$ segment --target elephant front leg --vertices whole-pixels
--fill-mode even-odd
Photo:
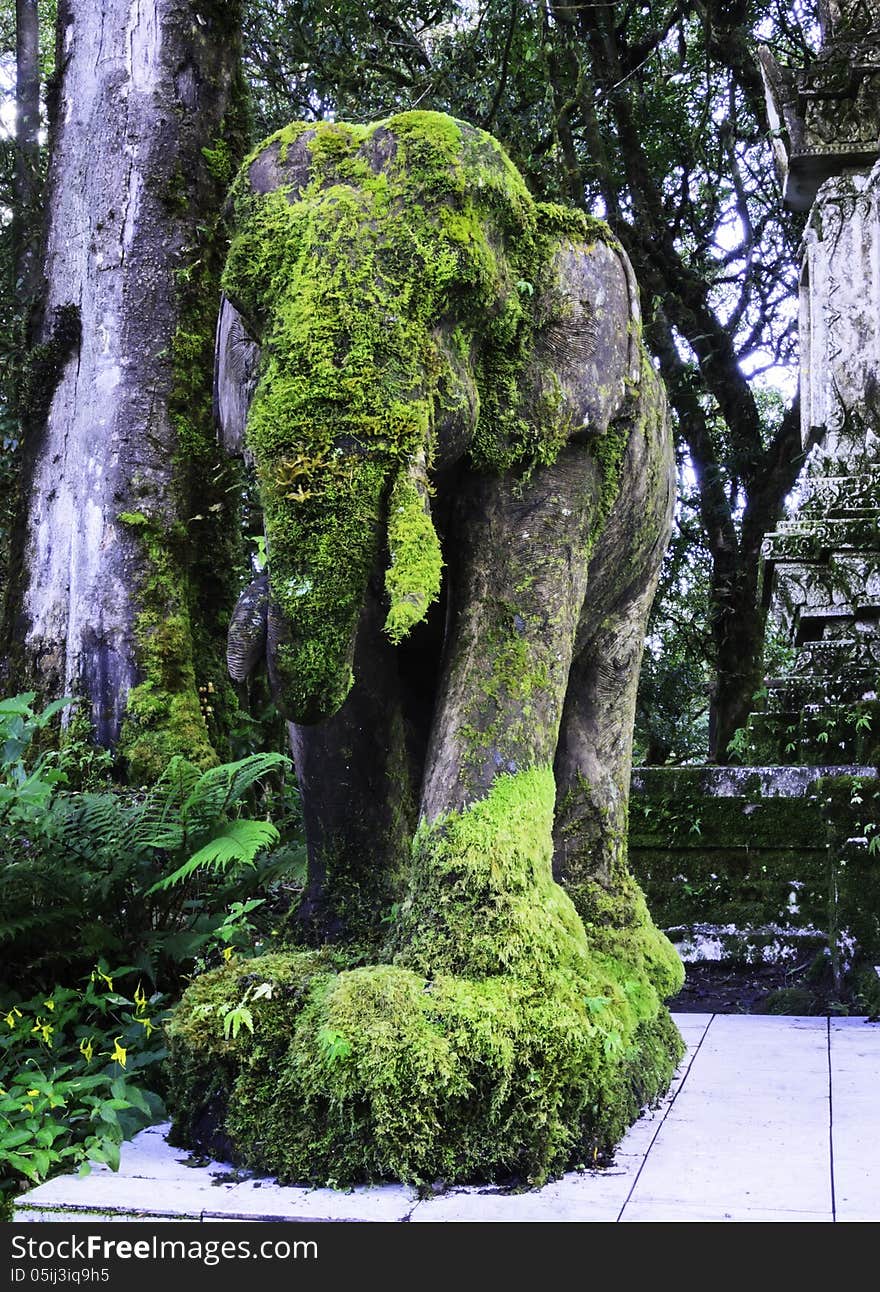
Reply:
[[[571,905],[551,879],[552,829],[555,795],[553,761],[578,620],[586,585],[592,525],[600,486],[596,463],[582,446],[570,446],[555,464],[526,479],[471,475],[460,497],[451,550],[458,554],[452,573],[453,610],[439,695],[430,737],[410,887],[389,947],[395,962],[430,976],[443,972],[473,976],[544,973],[580,952],[582,933]]]
[[[315,945],[328,941],[353,944],[364,951],[384,938],[391,910],[404,893],[417,804],[416,769],[407,738],[395,652],[381,630],[385,611],[371,592],[362,613],[355,654],[356,683],[339,712],[316,726],[287,724],[302,799],[308,856],[308,885],[289,923],[295,941]]]

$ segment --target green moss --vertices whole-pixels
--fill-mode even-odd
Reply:
[[[201,152],[211,176],[224,186],[228,186],[234,177],[235,169],[235,163],[229,141],[221,136],[216,142],[214,148],[203,148]]]
[[[175,552],[175,538],[157,521],[152,520],[142,512],[122,512],[117,519],[138,534],[143,547],[142,578],[138,593],[139,611],[134,624],[138,661],[144,680],[129,692],[125,721],[118,746],[128,761],[129,774],[136,783],[146,783],[157,779],[173,755],[180,754],[203,769],[217,762],[217,755],[211,743],[199,699],[193,656],[191,622],[186,587]]]
[[[554,234],[589,244],[601,242],[614,247],[619,245],[607,223],[579,209],[548,202],[539,202],[537,208],[538,218],[543,228]]]
[[[384,628],[393,643],[398,644],[416,623],[424,618],[431,603],[439,597],[441,584],[442,558],[439,541],[431,517],[426,484],[420,487],[410,474],[400,471],[394,484],[388,506],[388,540],[390,560],[385,583],[390,605]]]
[[[545,976],[563,963],[576,967],[586,949],[580,924],[567,896],[552,880],[550,866],[555,785],[551,768],[498,776],[488,796],[459,813],[452,813],[420,826],[415,838],[410,894],[400,912],[391,949],[396,962],[431,977],[439,973],[464,974],[472,978],[511,973],[520,976]]]
[[[421,827],[416,838],[411,889],[386,952],[393,962],[333,972],[312,955],[265,958],[225,968],[194,982],[171,1023],[173,1099],[184,1135],[205,1122],[218,1126],[236,1159],[291,1180],[338,1183],[393,1178],[416,1182],[519,1177],[533,1183],[610,1149],[642,1105],[664,1090],[683,1048],[657,994],[680,981],[674,958],[641,909],[642,936],[625,926],[623,937],[589,940],[568,897],[551,881],[550,862],[554,785],[549,768],[500,777],[484,800]],[[223,1035],[223,1015],[247,994],[255,1028],[233,1039]],[[271,981],[269,996],[247,986]]]
[[[435,596],[440,554],[424,508],[402,505],[406,474],[416,460],[432,470],[436,424],[461,394],[464,373],[478,393],[479,412],[469,451],[473,465],[489,471],[522,470],[554,461],[569,435],[561,392],[549,383],[538,408],[526,404],[530,383],[523,379],[533,346],[537,289],[549,279],[561,228],[585,236],[585,220],[538,208],[510,160],[492,137],[441,114],[411,111],[370,127],[325,123],[289,127],[264,142],[243,166],[232,192],[232,242],[222,285],[261,344],[261,370],[246,429],[265,510],[273,597],[286,622],[286,640],[279,654],[283,702],[288,715],[309,722],[339,706],[351,685],[352,637],[368,576],[380,549],[383,525],[392,524],[389,632],[398,641]],[[249,174],[257,158],[269,159],[279,174],[278,186],[266,193],[254,192]],[[457,321],[450,352],[437,338],[436,323],[445,317]],[[402,521],[411,525],[404,556]]]

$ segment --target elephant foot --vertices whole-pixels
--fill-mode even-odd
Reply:
[[[235,961],[194,981],[170,1023],[171,1089],[178,1141],[206,1146],[220,1133],[236,1161],[291,1182],[338,1183],[394,1179],[415,1183],[512,1179],[539,1184],[551,1175],[608,1154],[644,1105],[664,1093],[684,1049],[660,996],[676,976],[671,959],[657,979],[665,948],[653,926],[626,922],[594,924],[595,944],[550,870],[553,781],[548,769],[499,778],[487,798],[422,828],[416,838],[412,889],[383,963],[349,969],[331,949]]]

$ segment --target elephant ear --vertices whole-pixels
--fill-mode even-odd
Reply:
[[[398,644],[414,626],[425,618],[430,605],[439,597],[443,564],[440,543],[432,520],[425,458],[423,452],[406,467],[400,470],[393,484],[389,500],[387,529],[390,563],[386,573],[385,585],[390,604],[384,627],[385,632],[394,644]]]
[[[216,334],[214,372],[214,414],[220,443],[225,452],[231,456],[248,456],[245,441],[245,429],[248,410],[257,380],[260,355],[260,348],[250,335],[240,314],[224,295],[222,299]]]
[[[241,594],[232,613],[227,635],[227,664],[230,677],[237,682],[244,682],[266,653],[269,589],[268,576],[263,574],[249,584]]]

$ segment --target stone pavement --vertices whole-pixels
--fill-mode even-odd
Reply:
[[[859,1018],[812,1018],[741,1015],[681,1014],[674,1016],[689,1049],[668,1096],[657,1109],[646,1112],[623,1140],[611,1168],[570,1173],[538,1190],[518,1194],[488,1187],[456,1188],[422,1201],[413,1189],[397,1185],[362,1188],[347,1192],[279,1186],[269,1179],[255,1179],[216,1163],[197,1163],[166,1144],[163,1127],[152,1127],[123,1148],[120,1172],[98,1168],[89,1177],[60,1176],[20,1197],[15,1221],[101,1220],[480,1221],[880,1221],[880,1029]]]

